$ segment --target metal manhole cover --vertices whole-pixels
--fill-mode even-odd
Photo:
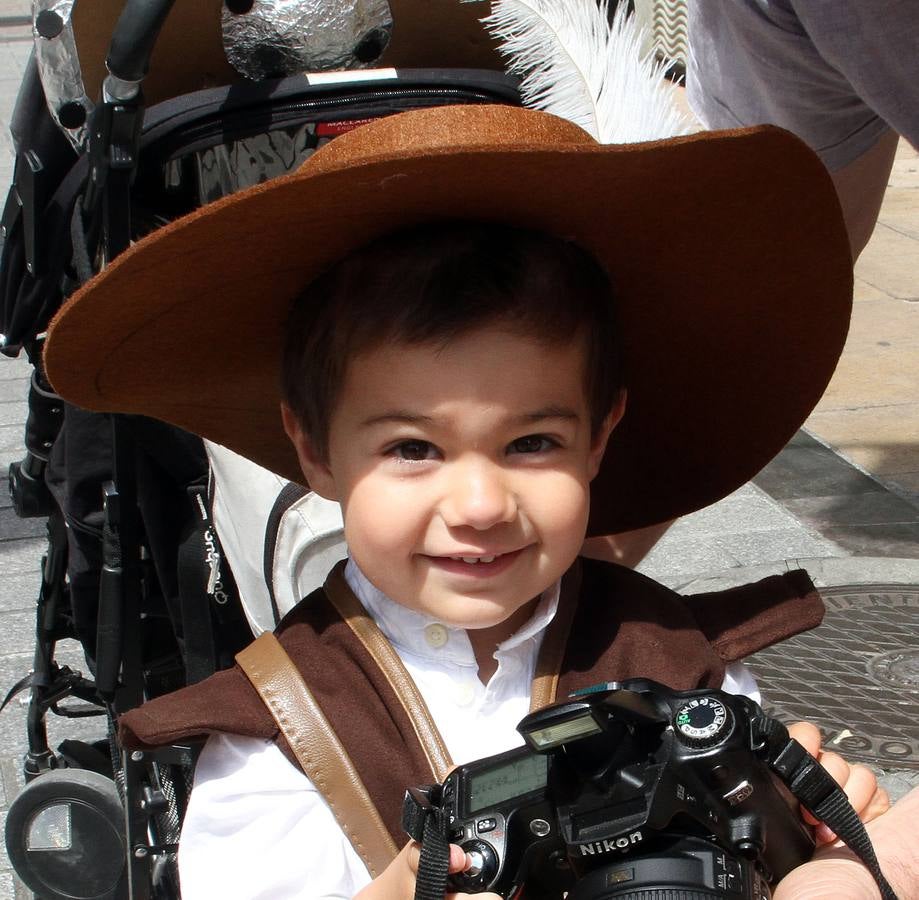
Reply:
[[[919,692],[919,649],[903,649],[880,654],[869,661],[867,668],[873,678],[881,684],[885,684],[902,691]]]
[[[821,588],[827,611],[822,626],[753,655],[748,661],[759,682],[766,709],[785,722],[808,719],[821,727],[827,747],[841,751],[849,758],[886,768],[919,770],[919,587],[880,585]]]

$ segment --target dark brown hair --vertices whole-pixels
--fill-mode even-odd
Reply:
[[[586,345],[585,387],[595,434],[611,408],[623,383],[617,342],[612,288],[607,274],[592,255],[574,243],[548,234],[501,224],[462,222],[444,222],[418,226],[384,236],[347,256],[310,284],[295,302],[289,317],[282,367],[282,394],[323,459],[327,457],[329,423],[351,358],[387,343],[444,344],[476,329],[497,324],[545,343],[565,343],[581,337]]]

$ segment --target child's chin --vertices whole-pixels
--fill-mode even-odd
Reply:
[[[461,603],[452,622],[455,626],[469,630],[481,630],[499,627],[512,619],[529,618],[532,614],[532,607],[538,600],[528,595],[514,598],[503,598],[499,601],[480,597],[472,597]],[[517,620],[514,626],[518,627],[523,623]]]

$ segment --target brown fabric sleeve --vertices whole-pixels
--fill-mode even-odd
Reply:
[[[786,573],[767,577],[757,582],[724,590],[685,596],[684,601],[723,661],[734,662],[768,646],[819,625],[824,615],[823,601],[805,570],[795,570]]]
[[[127,750],[145,750],[177,741],[205,737],[210,734],[222,732],[269,739],[277,737],[278,729],[270,713],[244,674],[237,667],[216,673],[204,681],[150,701],[122,715],[118,722],[119,741]]]

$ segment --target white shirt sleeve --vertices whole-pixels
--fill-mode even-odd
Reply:
[[[182,900],[326,900],[350,898],[371,880],[367,869],[339,827],[328,805],[306,776],[292,765],[274,743],[259,739],[223,734],[209,737],[197,763],[193,790],[183,824],[178,858]]]
[[[724,692],[745,696],[757,703],[762,703],[761,695],[755,677],[743,661],[736,661],[725,666],[725,672],[721,688]]]

